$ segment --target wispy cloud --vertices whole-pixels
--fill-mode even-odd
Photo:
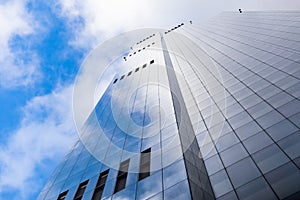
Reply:
[[[72,86],[66,87],[59,87],[50,94],[36,97],[29,101],[23,109],[24,117],[20,128],[9,136],[6,145],[0,147],[0,194],[13,191],[15,199],[28,199],[29,196],[40,190],[44,181],[43,172],[53,170],[54,165],[46,165],[52,162],[58,163],[57,159],[63,155],[75,138],[75,130],[72,117],[71,101],[72,97]],[[0,195],[0,199],[4,197]]]
[[[3,3],[0,2],[0,47],[0,87],[9,88],[19,86],[27,86],[31,84],[41,75],[38,71],[39,59],[36,53],[30,50],[25,47],[21,49],[14,49],[11,45],[14,41],[14,37],[25,37],[35,32],[36,25],[32,16],[26,10],[26,1],[16,0],[11,1],[6,1]]]

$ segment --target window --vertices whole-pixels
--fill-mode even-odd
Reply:
[[[94,191],[93,195],[92,200],[96,200],[101,199],[101,198],[104,188],[107,178],[109,171],[110,170],[107,170],[101,173],[100,174],[98,179],[97,184]]]
[[[87,181],[82,182],[79,186],[75,195],[74,200],[81,200],[85,191],[87,185],[89,180],[85,180]]]
[[[130,76],[132,73],[132,71],[130,71],[127,76]]]
[[[121,190],[125,188],[126,182],[128,171],[129,163],[129,159],[125,161],[124,161],[120,164],[119,173],[118,171],[117,181],[115,187],[114,193],[116,193]]]
[[[150,158],[151,148],[150,148],[148,149],[147,149],[141,153],[140,163],[140,167],[138,180],[141,180],[149,176],[150,176]]]
[[[153,64],[154,62],[154,60],[152,60],[151,59],[150,64]]]
[[[145,64],[144,63],[143,68],[146,68],[147,64]]]
[[[136,54],[136,52],[133,53]]]
[[[121,80],[126,76],[124,75],[122,75],[120,79]]]
[[[68,190],[62,193],[58,196],[57,200],[64,200],[65,199],[68,192]]]
[[[114,85],[116,83],[118,79],[115,79],[113,83]]]
[[[135,72],[138,72],[139,70],[139,68],[137,68],[136,67]]]

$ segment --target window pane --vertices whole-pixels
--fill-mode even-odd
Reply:
[[[248,183],[245,185],[237,189],[237,193],[240,199],[258,199],[271,200],[276,199],[276,197],[267,183],[264,179],[260,177],[260,178],[257,179]]]
[[[283,154],[279,148],[278,149],[277,145],[274,144],[262,150],[257,152],[258,153],[253,154],[253,158],[263,173],[266,173],[285,163],[289,161],[285,154]]]
[[[280,198],[282,199],[300,190],[300,186],[299,182],[300,178],[300,172],[299,170],[293,163],[289,162],[289,163],[274,170],[267,174],[266,175],[267,180],[268,180]]]
[[[219,197],[229,192],[229,191],[233,190],[232,186],[226,173],[225,170],[223,170],[211,176],[210,179],[214,192],[217,198],[218,197]]]
[[[236,188],[260,176],[260,172],[259,171],[252,160],[249,157],[242,160],[227,168],[229,176],[235,188]]]

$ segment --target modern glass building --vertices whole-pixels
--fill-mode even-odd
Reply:
[[[81,138],[71,149],[49,179],[38,198],[42,200],[85,199],[211,199],[300,199],[300,36],[300,12],[225,12],[203,24],[192,22],[181,24],[165,32],[153,33],[135,44],[124,59],[129,67],[126,73],[117,75],[111,82],[82,128]]]

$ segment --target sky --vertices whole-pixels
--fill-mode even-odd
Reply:
[[[183,0],[97,0],[0,0],[0,156],[0,200],[35,199],[50,175],[71,145],[76,140],[77,136],[73,118],[72,103],[73,84],[80,66],[84,59],[94,47],[110,38],[123,32],[140,28],[162,28],[167,29],[179,23],[191,20],[201,23],[223,11],[236,11],[240,8],[246,11],[255,10],[300,10],[300,0],[294,0]]]

